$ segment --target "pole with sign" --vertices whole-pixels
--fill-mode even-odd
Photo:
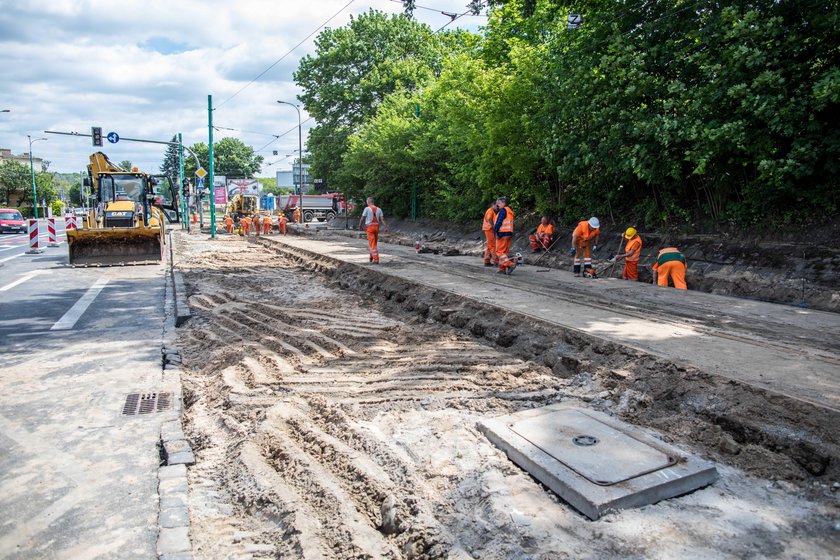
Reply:
[[[212,114],[212,95],[208,95],[208,121],[209,141],[208,145],[209,173],[209,183],[212,188],[214,185],[214,156],[213,137]],[[214,196],[210,206],[211,220],[211,239],[215,239],[216,235],[215,212],[215,196]]]

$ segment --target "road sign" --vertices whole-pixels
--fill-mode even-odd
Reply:
[[[109,142],[116,144],[119,140],[119,135],[115,132],[109,132],[106,137],[107,138]]]
[[[196,184],[196,188],[200,190],[203,190],[204,188],[204,179],[203,177],[199,177]]]
[[[203,182],[204,177],[209,173],[202,167],[199,167],[197,171],[195,173],[197,177],[203,181],[200,182],[204,183]]]
[[[569,14],[567,21],[567,29],[579,29],[582,22],[581,14]]]

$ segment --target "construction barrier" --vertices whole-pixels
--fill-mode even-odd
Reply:
[[[77,230],[76,216],[71,214],[65,216],[65,230]]]
[[[29,254],[38,254],[43,252],[39,244],[39,228],[37,219],[28,219],[29,244],[30,248],[26,253]]]
[[[57,240],[57,235],[56,231],[55,218],[50,217],[52,218],[48,218],[48,247],[59,247]]]

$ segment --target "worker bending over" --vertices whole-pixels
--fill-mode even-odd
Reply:
[[[592,217],[588,220],[580,221],[573,233],[571,253],[574,257],[574,276],[581,276],[581,260],[583,264],[583,276],[595,276],[592,267],[592,251],[597,249],[597,245],[600,233],[600,223],[598,217]]]
[[[507,200],[503,197],[499,197],[496,204],[498,209],[497,216],[494,226],[494,231],[496,239],[496,252],[498,259],[499,268],[498,273],[503,273],[510,274],[515,267],[516,263],[509,258],[508,254],[511,244],[513,231],[514,215],[512,211],[507,206]]]
[[[381,209],[375,206],[373,197],[367,197],[367,206],[364,210],[360,219],[359,226],[360,231],[364,222],[369,246],[369,261],[376,264],[380,263],[379,258],[378,247],[379,227],[381,223],[383,228],[387,228]]]
[[[537,228],[536,232],[529,237],[530,244],[533,252],[538,252],[549,249],[553,243],[554,227],[550,222],[548,216],[542,216],[540,225]]]
[[[253,217],[253,225],[255,233],[255,236],[260,236],[261,232],[262,222],[262,216],[259,214],[255,214]]]
[[[264,214],[262,224],[263,222],[263,233],[266,234],[271,234],[272,232],[272,221],[270,216],[269,215],[265,215]]]
[[[250,236],[251,222],[250,217],[246,216],[241,219],[240,223],[243,235],[246,237]]]
[[[281,234],[286,235],[287,231],[286,226],[288,220],[284,213],[281,211],[278,216],[278,229]]]
[[[660,286],[668,287],[670,277],[675,288],[680,289],[687,290],[687,286],[685,281],[686,265],[686,260],[683,254],[675,247],[667,247],[660,250],[656,262],[652,267],[653,275],[653,281]]]
[[[491,267],[498,264],[498,257],[496,253],[496,239],[494,230],[498,209],[497,203],[495,202],[485,211],[482,228],[485,235],[485,250],[483,254],[484,262],[484,267]]]
[[[226,232],[230,234],[233,232],[233,219],[230,215],[226,215],[224,220],[224,224]]]
[[[634,281],[638,281],[638,263],[642,248],[642,241],[635,228],[631,227],[626,230],[624,236],[626,243],[624,253],[615,254],[615,259],[624,258],[625,262],[624,268],[622,274],[622,279]]]

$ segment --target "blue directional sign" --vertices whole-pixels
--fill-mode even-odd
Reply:
[[[109,132],[106,137],[108,141],[115,144],[119,141],[119,135],[115,132]]]
[[[196,189],[203,189],[204,187],[204,179],[205,178],[201,177],[197,179]]]

